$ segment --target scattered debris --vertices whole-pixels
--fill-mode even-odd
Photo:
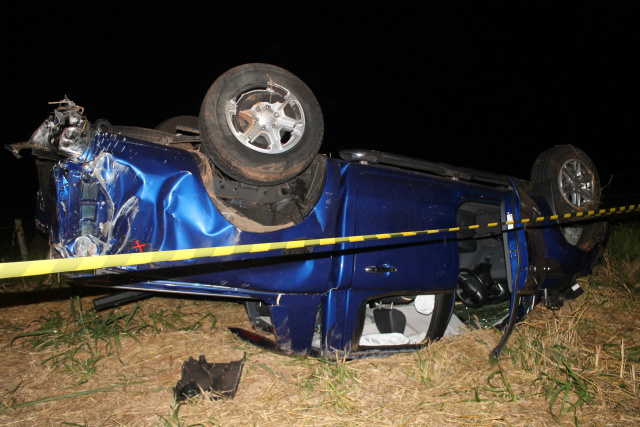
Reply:
[[[208,363],[204,355],[200,355],[198,362],[191,357],[183,364],[182,371],[182,377],[178,382],[174,390],[175,392],[176,401],[181,402],[193,397],[204,392],[212,392],[211,400],[217,400],[223,398],[227,398],[231,399],[235,396],[246,357],[246,353],[244,353],[243,358],[238,361],[226,363]]]

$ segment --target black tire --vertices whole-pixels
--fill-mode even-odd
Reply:
[[[592,160],[580,149],[570,145],[565,145],[552,148],[542,153],[534,163],[531,174],[531,181],[535,183],[549,181],[551,185],[552,203],[555,208],[556,214],[562,215],[577,211],[584,212],[597,210],[600,204],[601,196],[601,185],[598,173]],[[591,249],[603,233],[602,225],[597,223],[586,223],[585,221],[576,219],[561,223],[561,230],[568,243],[586,250]]]
[[[204,151],[219,169],[234,179],[245,183],[257,185],[272,185],[286,182],[299,174],[313,161],[321,145],[324,127],[321,109],[312,91],[297,77],[284,69],[269,64],[245,64],[227,71],[214,82],[205,96],[199,116],[199,125]]]
[[[106,133],[104,132],[111,133],[115,133],[114,127],[113,126],[108,120],[104,119],[98,119],[93,123],[93,127],[97,132]]]
[[[188,128],[199,129],[199,118],[196,116],[183,115],[169,118],[158,125],[155,129],[159,131],[174,134],[181,132],[176,128],[179,126],[183,126]]]
[[[533,164],[530,180],[534,183],[550,180],[551,184],[552,195],[556,213],[560,215],[576,211],[583,211],[597,210],[600,204],[601,196],[601,187],[599,175],[592,160],[579,148],[569,145],[554,147],[542,153]]]

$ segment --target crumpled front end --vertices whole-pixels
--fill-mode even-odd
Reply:
[[[256,203],[250,203],[241,198],[224,201],[228,194],[213,185],[220,180],[196,145],[184,149],[171,146],[172,141],[157,141],[150,137],[155,134],[172,135],[142,128],[107,127],[93,126],[80,114],[81,110],[70,102],[60,107],[62,114],[55,113],[38,129],[30,141],[9,147],[17,155],[22,148],[30,148],[37,159],[40,181],[37,217],[39,228],[49,234],[54,256],[66,258],[240,245],[305,238],[334,238],[340,202],[338,165],[327,167],[324,158],[318,158],[300,179],[308,190],[303,205],[298,220],[273,224],[258,224],[258,219],[269,217],[260,211],[257,219],[244,216],[241,208],[251,209]],[[111,272],[134,273],[130,275],[120,274],[118,279],[102,270],[84,283],[122,288],[174,292],[262,298],[264,292],[277,296],[279,292],[318,293],[326,291],[332,262],[329,248],[316,248],[310,258],[291,257],[282,260],[271,253],[233,254],[212,260],[204,258],[166,263],[154,263],[110,268]],[[298,206],[294,192],[285,192],[293,183],[285,183],[266,190],[278,191],[281,201],[271,204]],[[65,128],[83,122],[81,144],[64,144]],[[250,191],[239,186],[241,195]],[[326,178],[323,171],[331,169]]]
[[[221,245],[233,244],[237,238],[238,231],[216,212],[203,185],[195,158],[188,151],[95,130],[83,115],[83,109],[66,99],[34,133],[29,141],[7,147],[18,157],[20,150],[30,148],[37,159],[40,187],[36,214],[38,227],[50,235],[51,244],[62,258],[209,246],[214,241]]]
[[[52,175],[57,206],[51,232],[52,242],[63,257],[86,256],[210,246],[213,240],[222,244],[234,244],[238,231],[217,214],[202,184],[194,158],[187,151],[109,134],[95,133],[86,158],[68,158],[53,166]]]
[[[17,158],[21,157],[20,152],[24,149],[30,149],[36,160],[39,182],[39,189],[37,197],[36,225],[42,231],[46,233],[59,228],[59,219],[57,203],[59,195],[67,199],[67,194],[59,193],[59,188],[66,188],[66,185],[58,186],[58,181],[68,181],[67,177],[59,174],[59,168],[54,168],[60,159],[66,159],[77,162],[82,162],[91,143],[91,125],[84,115],[84,109],[66,98],[54,104],[59,104],[58,108],[39,126],[28,141],[6,146]],[[66,203],[61,211],[66,211]]]
[[[58,102],[59,106],[32,135],[29,141],[8,146],[9,150],[17,157],[21,158],[19,152],[25,148],[31,148],[36,156],[48,159],[55,159],[57,155],[72,158],[77,158],[82,156],[88,148],[91,137],[91,127],[89,122],[83,114],[84,109],[66,98]]]

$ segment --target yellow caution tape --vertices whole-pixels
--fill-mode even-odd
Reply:
[[[638,209],[637,205],[584,212],[577,212],[561,215],[556,215],[496,223],[439,229],[354,236],[290,241],[192,249],[121,254],[19,262],[0,263],[0,278],[19,277],[124,266],[163,262],[178,261],[199,258],[214,257],[279,250],[357,242],[442,233],[519,224],[536,223],[582,217],[597,217],[632,212]]]

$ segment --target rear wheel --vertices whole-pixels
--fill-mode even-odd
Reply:
[[[599,176],[592,160],[581,149],[569,145],[553,147],[543,153],[535,160],[531,175],[531,181],[535,183],[547,180],[551,181],[553,195],[557,213],[562,214],[569,213],[573,211],[587,211],[597,209],[600,203],[601,189]]]
[[[592,160],[579,148],[569,145],[564,145],[551,148],[540,155],[534,163],[531,174],[531,181],[534,183],[550,181],[553,201],[557,215],[562,215],[577,211],[581,212],[594,211],[599,208],[601,197],[601,185],[598,173]],[[580,246],[590,245],[593,238],[589,232],[589,226],[584,226],[581,222],[562,227],[565,237],[569,243]]]

